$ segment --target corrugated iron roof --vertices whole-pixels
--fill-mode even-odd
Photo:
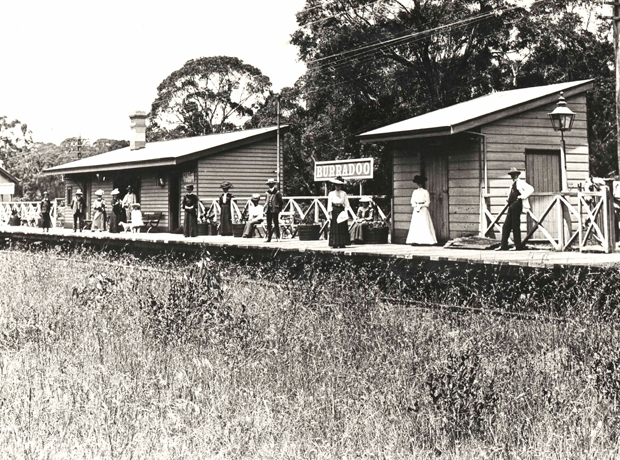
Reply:
[[[206,155],[216,153],[238,145],[242,145],[263,139],[275,134],[277,127],[269,127],[226,133],[216,134],[164,141],[154,142],[147,142],[145,148],[137,150],[131,150],[127,147],[46,169],[44,174],[57,174],[126,169],[142,167],[169,166],[181,163],[189,157],[198,153]],[[281,129],[288,128],[284,125]]]
[[[378,141],[391,139],[449,135],[472,129],[495,120],[514,114],[544,105],[557,99],[560,91],[564,91],[566,97],[591,89],[593,79],[512,90],[494,93],[398,122],[360,134],[359,137],[364,141]]]

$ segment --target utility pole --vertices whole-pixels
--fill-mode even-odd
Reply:
[[[613,6],[613,13],[612,17],[613,23],[614,50],[615,60],[615,71],[616,111],[617,139],[618,169],[618,174],[620,174],[620,1],[615,1],[613,2],[605,2]]]
[[[280,162],[281,164],[280,139],[280,96],[278,95],[276,99],[277,105],[277,156],[276,161],[277,159],[276,174],[276,180],[279,185],[281,191],[284,187],[281,181],[281,169]]]

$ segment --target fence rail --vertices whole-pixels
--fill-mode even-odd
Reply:
[[[575,192],[541,193],[532,194],[530,200],[539,197],[550,197],[550,202],[541,208],[538,216],[530,209],[524,210],[528,220],[528,230],[522,244],[532,241],[536,231],[543,235],[543,241],[549,243],[557,251],[565,251],[577,243],[580,251],[591,250],[603,251],[607,253],[615,251],[616,241],[616,222],[613,197],[608,187],[604,187],[599,191],[587,192],[583,191]],[[505,199],[505,195],[493,194],[484,194],[481,231],[483,237],[495,231],[502,231],[501,222],[508,208],[508,204],[503,205],[498,214],[494,215],[491,210],[491,199]],[[576,206],[570,201],[576,201]]]
[[[35,227],[38,225],[40,214],[40,202],[0,202],[0,225],[8,225],[10,219],[13,214],[13,211],[17,211],[17,215],[20,219],[20,225]],[[55,200],[51,200],[50,216],[53,228],[60,224],[59,212],[62,207],[60,204],[63,200],[57,199]]]

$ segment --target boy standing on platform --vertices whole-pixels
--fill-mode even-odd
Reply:
[[[509,249],[508,244],[508,240],[512,230],[515,247],[514,250],[522,250],[523,248],[521,241],[520,224],[520,216],[524,208],[529,209],[530,207],[528,198],[534,191],[533,187],[523,180],[519,179],[521,172],[513,167],[508,173],[511,177],[513,181],[508,193],[507,204],[508,202],[508,210],[502,230],[502,235],[501,246],[495,250],[505,251]]]

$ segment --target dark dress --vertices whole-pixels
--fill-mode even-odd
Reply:
[[[233,235],[232,220],[232,201],[233,195],[230,193],[226,193],[227,196],[225,204],[223,201],[224,194],[221,195],[219,199],[219,205],[221,210],[220,221],[220,227],[219,231],[221,236],[229,236]]]
[[[333,247],[349,245],[351,242],[348,227],[348,219],[341,223],[336,222],[338,215],[345,210],[345,206],[333,204],[332,208],[332,212],[329,237],[329,246]]]
[[[183,208],[185,212],[184,235],[186,237],[197,237],[197,217],[198,199],[196,195],[192,193],[188,193],[183,199]]]
[[[125,215],[122,202],[120,200],[116,200],[112,205],[112,212],[110,218],[109,231],[112,233],[119,233],[120,222],[122,222]]]
[[[44,229],[49,229],[51,226],[51,219],[50,215],[51,207],[51,203],[49,199],[44,199],[40,202],[41,222],[41,227]]]

